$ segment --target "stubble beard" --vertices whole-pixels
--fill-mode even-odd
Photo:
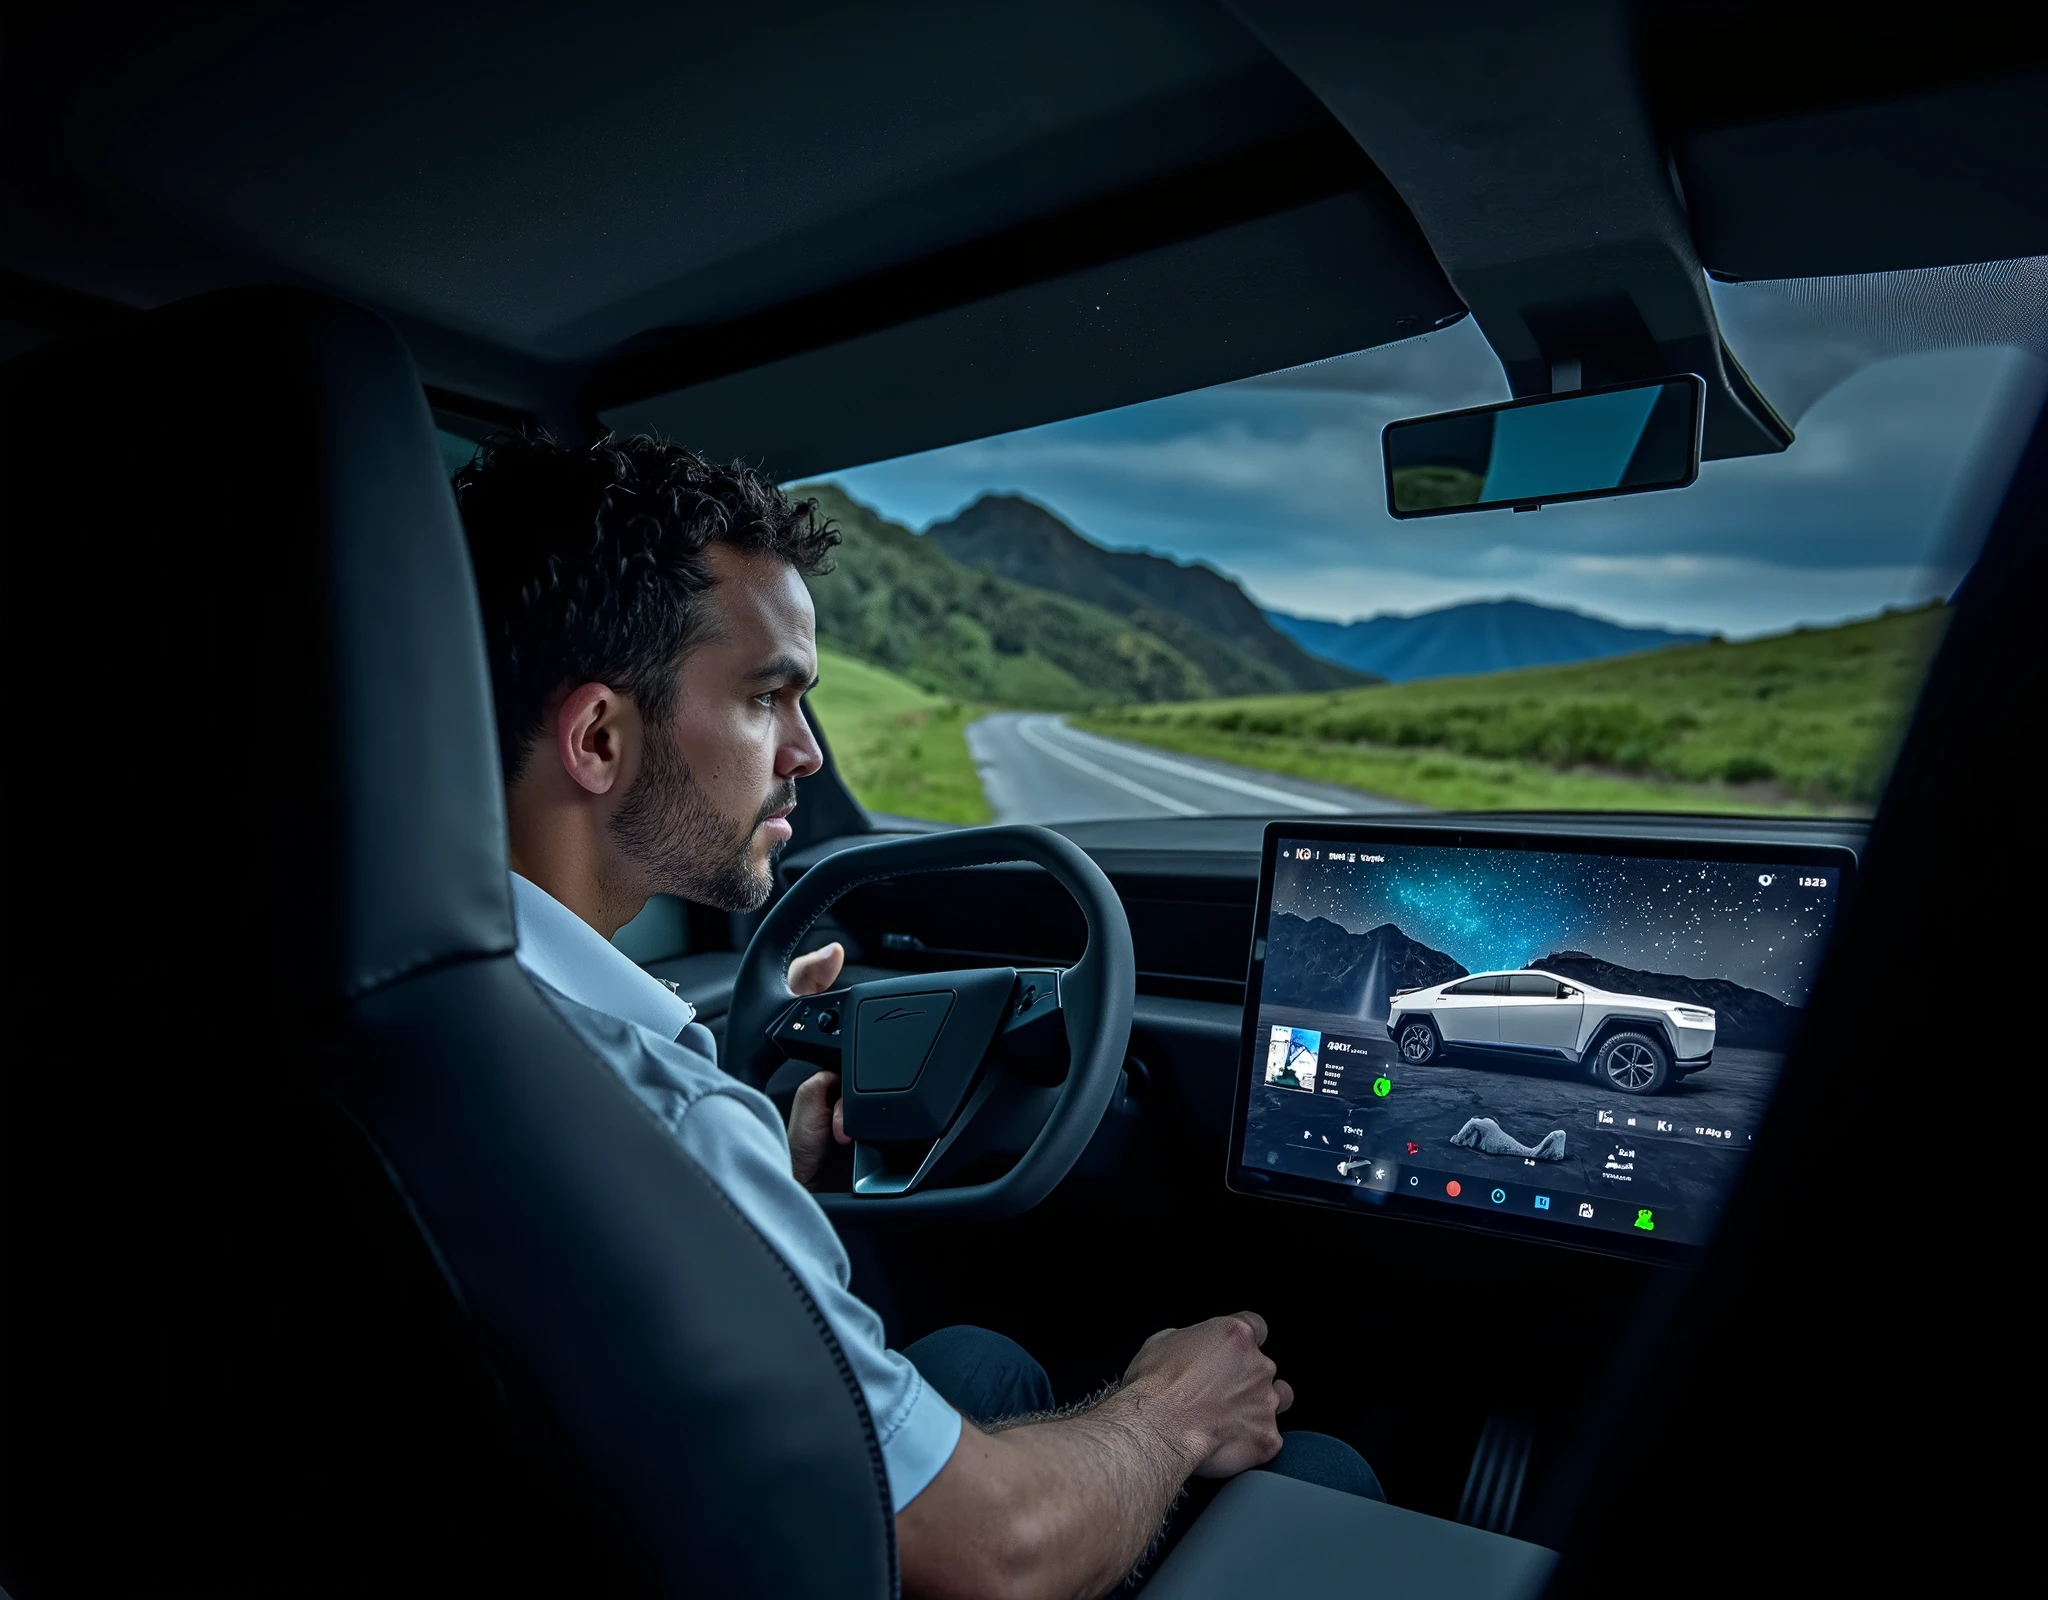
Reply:
[[[761,821],[795,801],[794,783],[785,783],[753,814],[742,819],[720,812],[703,791],[672,739],[657,734],[648,740],[641,770],[610,825],[621,853],[641,871],[653,892],[667,893],[722,910],[741,912],[756,910],[770,896],[774,851],[757,861],[751,845]]]

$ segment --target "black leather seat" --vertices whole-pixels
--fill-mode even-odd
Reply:
[[[308,293],[260,290],[141,316],[116,336],[24,356],[2,378],[9,680],[35,729],[10,754],[8,1211],[11,1236],[4,1583],[17,1595],[397,1591],[872,1596],[896,1589],[893,1518],[875,1434],[841,1352],[785,1267],[607,1070],[560,1024],[514,963],[502,810],[479,628],[459,526],[418,379],[394,334],[375,318]]]

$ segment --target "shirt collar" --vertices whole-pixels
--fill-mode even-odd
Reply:
[[[529,974],[583,1005],[647,1028],[671,1040],[695,1019],[695,1008],[658,979],[647,973],[575,913],[530,881],[513,872],[511,881],[517,938],[516,959]]]

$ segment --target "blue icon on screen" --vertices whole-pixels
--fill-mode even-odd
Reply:
[[[1534,1197],[1534,1208],[1540,1210],[1549,1210],[1551,1202],[1549,1196],[1539,1194]]]
[[[1491,1200],[1496,1205],[1504,1203],[1506,1196],[1504,1190],[1497,1187],[1491,1191]]]

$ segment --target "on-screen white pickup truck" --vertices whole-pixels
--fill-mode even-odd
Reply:
[[[1434,986],[1397,991],[1386,1028],[1404,1062],[1422,1066],[1450,1052],[1507,1058],[1557,1059],[1588,1066],[1596,1081],[1626,1094],[1655,1094],[1682,1077],[1710,1066],[1717,1022],[1713,1009],[1659,998],[1610,992],[1539,970],[1479,973]]]

